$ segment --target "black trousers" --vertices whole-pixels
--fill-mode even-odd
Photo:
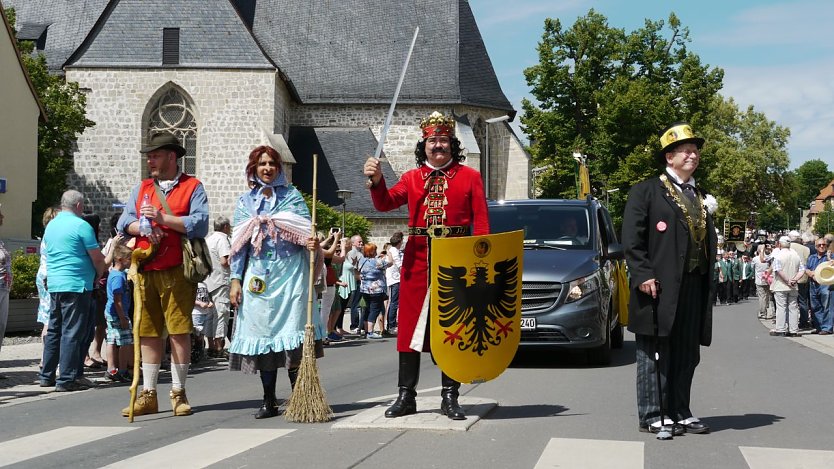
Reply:
[[[675,319],[670,335],[656,339],[650,335],[636,334],[637,392],[638,420],[641,426],[649,425],[660,419],[660,397],[658,390],[654,357],[655,351],[659,352],[660,358],[658,362],[664,405],[667,416],[677,421],[693,417],[690,407],[690,391],[695,370],[700,361],[700,341],[701,311],[709,293],[702,288],[702,275],[697,273],[683,274]]]

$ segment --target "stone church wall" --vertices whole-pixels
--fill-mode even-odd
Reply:
[[[97,123],[79,137],[74,158],[74,173],[70,178],[69,184],[85,193],[92,203],[92,207],[102,218],[102,237],[109,228],[108,218],[117,210],[111,206],[115,203],[127,201],[130,189],[138,183],[145,171],[145,160],[139,152],[147,117],[161,89],[171,84],[179,88],[191,100],[197,125],[197,177],[203,182],[209,201],[212,221],[219,214],[231,216],[237,197],[244,189],[244,170],[249,151],[261,142],[261,128],[273,129],[275,114],[273,106],[286,100],[287,93],[282,82],[276,85],[276,73],[271,70],[200,70],[184,69],[158,70],[69,68],[66,73],[67,79],[78,83],[87,93],[87,117]]]

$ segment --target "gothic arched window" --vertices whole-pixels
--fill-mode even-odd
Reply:
[[[148,119],[146,138],[158,131],[166,131],[175,135],[187,151],[180,163],[181,170],[186,174],[196,175],[196,168],[197,124],[192,103],[184,93],[177,88],[172,86],[160,95],[152,106]]]

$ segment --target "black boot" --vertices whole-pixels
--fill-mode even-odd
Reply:
[[[387,409],[385,413],[385,418],[391,418],[409,415],[416,413],[416,388],[419,378],[420,352],[399,352],[399,376],[398,380],[399,394],[397,399],[392,406]]]
[[[291,390],[294,390],[295,385],[298,377],[299,369],[299,368],[295,367],[297,368],[289,369],[287,371],[291,386]]]
[[[453,420],[462,420],[466,419],[466,415],[458,402],[460,383],[447,376],[445,373],[442,373],[442,386],[441,395],[442,399],[441,404],[441,412],[449,418]]]
[[[278,416],[278,403],[275,393],[275,389],[277,378],[277,370],[273,370],[271,371],[261,371],[261,378],[264,391],[264,400],[262,406],[256,411],[255,416],[256,419],[260,419]]]

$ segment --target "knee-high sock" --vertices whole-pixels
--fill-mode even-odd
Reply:
[[[172,389],[184,389],[184,386],[187,376],[188,369],[190,364],[189,363],[181,364],[176,364],[172,362],[171,364],[172,384]]]
[[[142,365],[143,385],[143,389],[148,390],[155,390],[157,386],[158,377],[161,365],[159,364],[149,364],[143,362]]]

